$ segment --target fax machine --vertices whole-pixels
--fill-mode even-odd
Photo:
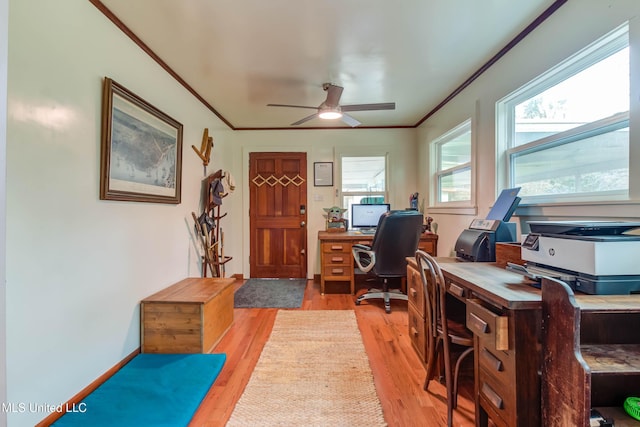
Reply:
[[[640,229],[640,222],[580,221],[530,221],[529,224],[531,231],[522,243],[521,257],[526,263],[527,272],[534,275],[555,277],[565,281],[575,290],[590,294],[627,294],[640,292],[640,235],[628,233],[632,230]]]

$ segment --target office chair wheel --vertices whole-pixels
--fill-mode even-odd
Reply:
[[[386,313],[390,313],[391,311],[390,303],[389,302],[385,302],[385,309]]]
[[[357,300],[356,298],[355,305],[359,306],[361,302],[362,301],[358,298]]]

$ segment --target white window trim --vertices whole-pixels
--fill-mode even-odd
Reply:
[[[336,203],[342,204],[344,194],[357,196],[360,195],[366,196],[371,195],[382,195],[387,203],[390,203],[389,198],[389,186],[390,188],[389,178],[390,152],[381,150],[379,151],[373,150],[367,151],[366,155],[363,154],[361,150],[355,151],[347,150],[336,152],[336,175],[337,179],[336,196]],[[385,157],[385,190],[382,192],[378,191],[374,192],[343,192],[342,179],[342,161],[343,157]]]
[[[598,40],[576,53],[514,92],[503,98],[496,103],[496,180],[497,190],[514,186],[510,181],[512,166],[510,160],[512,153],[526,150],[542,144],[550,139],[557,139],[586,132],[607,121],[618,121],[625,120],[629,124],[629,112],[623,113],[578,127],[552,136],[517,147],[512,147],[515,124],[510,115],[517,104],[546,90],[593,65],[616,52],[630,45],[629,34],[629,24],[626,22]],[[523,198],[518,209],[518,214],[525,214],[525,207],[544,206],[572,206],[576,203],[592,202],[595,206],[610,201],[628,200],[633,189],[629,188],[629,192],[620,192],[600,193],[596,196],[586,194],[574,195],[564,195],[560,198],[549,195]],[[629,187],[632,183],[630,176]],[[532,208],[527,210],[533,212]]]
[[[429,143],[430,160],[430,191],[431,197],[429,211],[434,213],[474,215],[477,211],[476,202],[476,166],[476,121],[472,118],[468,118]],[[439,202],[439,176],[465,168],[470,168],[470,200],[465,201],[445,202]],[[469,162],[462,165],[458,165],[444,170],[439,170],[439,147],[443,144],[469,130],[471,131],[471,157]]]

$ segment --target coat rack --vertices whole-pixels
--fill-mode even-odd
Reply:
[[[228,213],[220,214],[221,201],[230,193],[226,192],[219,194],[214,194],[217,186],[211,185],[221,181],[225,176],[221,169],[205,178],[202,182],[202,186],[204,206],[202,215],[198,218],[192,211],[192,215],[195,222],[196,230],[202,243],[203,250],[204,254],[202,258],[202,277],[207,277],[207,268],[211,271],[212,277],[225,277],[225,264],[233,258],[224,254],[224,233],[221,228],[220,224],[220,220],[225,217]]]

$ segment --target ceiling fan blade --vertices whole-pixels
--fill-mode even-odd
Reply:
[[[267,106],[282,107],[301,108],[312,109],[316,109],[316,111],[318,107],[304,106],[297,105],[281,104],[267,104]]]
[[[382,103],[364,104],[346,105],[340,106],[343,112],[348,111],[346,112],[353,111],[360,111],[383,110],[395,110],[395,101],[390,103]]]
[[[306,117],[291,124],[291,126],[294,126],[302,124],[313,119],[317,117],[317,114],[313,114],[311,115]]]
[[[324,104],[330,107],[338,107],[340,98],[343,91],[343,87],[338,86],[330,84],[325,84],[326,89],[327,93],[327,97]]]
[[[360,125],[361,123],[353,117],[343,112],[341,119],[343,122],[352,127],[355,127]]]

